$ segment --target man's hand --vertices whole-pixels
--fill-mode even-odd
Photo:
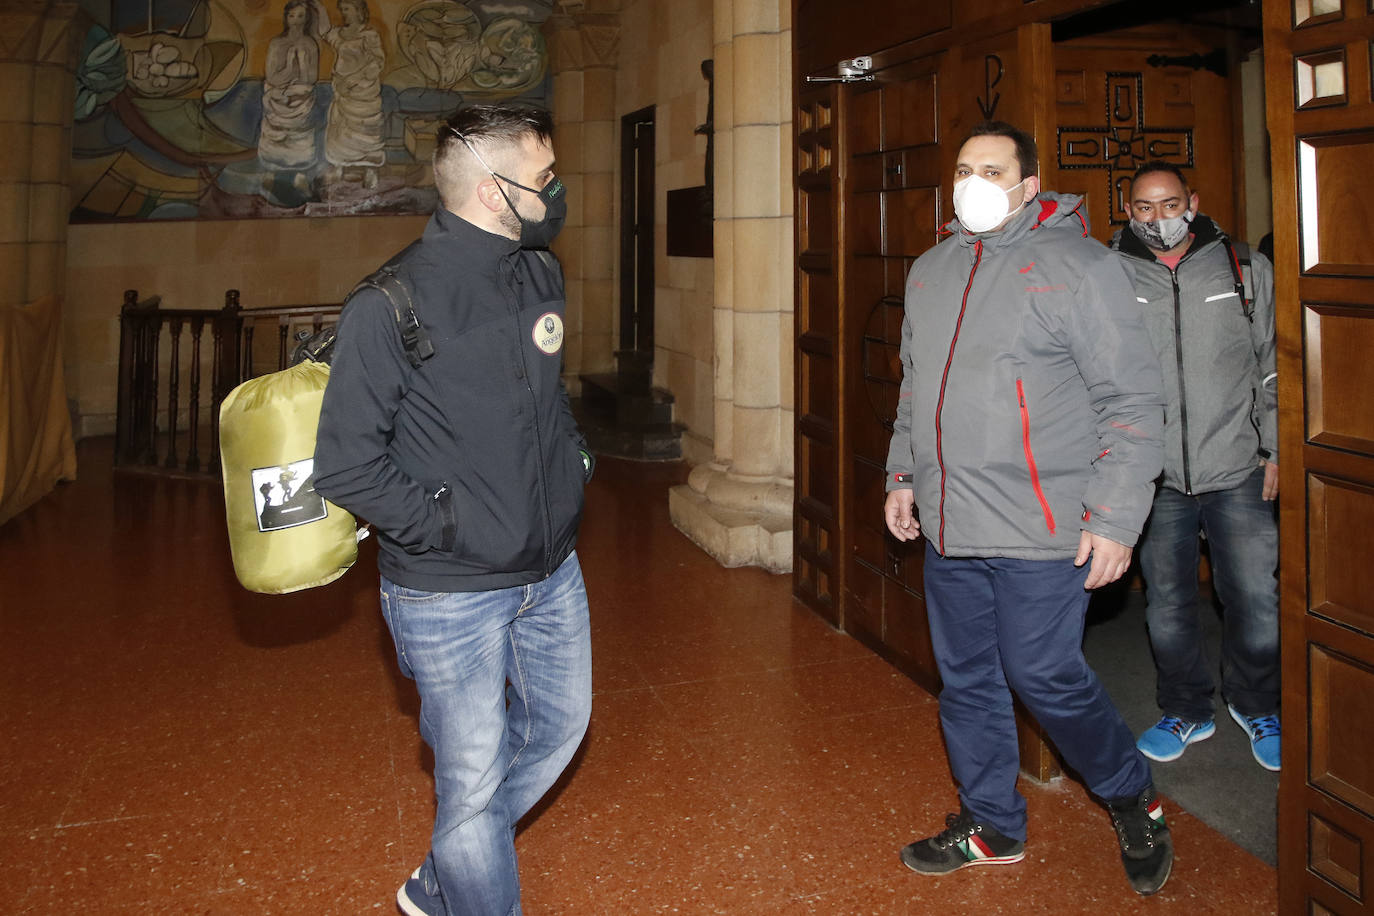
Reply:
[[[1092,561],[1088,577],[1084,584],[1085,589],[1092,590],[1118,580],[1124,575],[1129,567],[1132,555],[1132,548],[1121,544],[1083,529],[1081,535],[1079,548],[1075,559],[1075,566],[1082,566],[1091,557]]]
[[[899,541],[913,540],[919,536],[919,523],[913,515],[914,494],[912,489],[896,489],[889,492],[886,499],[884,510],[885,521],[888,529]]]
[[[1264,468],[1264,476],[1262,494],[1262,500],[1271,501],[1277,498],[1279,482],[1278,471],[1278,465],[1263,458],[1260,465]]]

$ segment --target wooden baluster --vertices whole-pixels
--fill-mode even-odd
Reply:
[[[137,304],[137,290],[124,290],[120,316],[120,332],[117,397],[115,465],[126,464],[133,460],[134,425],[135,421],[134,402],[134,387],[137,368],[137,328],[132,310]]]
[[[169,323],[170,346],[168,402],[167,421],[168,427],[167,450],[164,467],[174,469],[178,467],[177,450],[178,402],[180,374],[179,363],[182,323],[181,316],[173,316]]]
[[[277,370],[280,371],[287,368],[287,360],[289,329],[289,317],[286,315],[280,315],[278,325],[278,359]]]
[[[141,309],[129,315],[134,338],[133,353],[132,419],[131,462],[136,465],[148,463],[149,431],[153,423],[153,416],[149,406],[149,392],[153,384],[154,365],[150,362],[154,344],[150,337],[150,325],[156,317]]]
[[[201,343],[204,327],[204,316],[196,315],[191,320],[191,357],[188,432],[188,452],[185,465],[187,471],[196,472],[200,470],[200,462],[198,450],[201,370]]]
[[[225,306],[214,319],[213,334],[215,342],[213,358],[213,385],[211,415],[211,440],[212,466],[218,468],[220,464],[219,439],[219,417],[220,407],[225,397],[242,379],[239,370],[240,349],[244,322],[240,314],[239,290],[230,289],[225,292]]]
[[[239,378],[245,381],[256,376],[253,365],[253,344],[256,321],[250,318],[245,321],[243,334],[244,344],[242,356],[243,363]]]
[[[148,313],[144,322],[144,346],[143,363],[146,368],[144,390],[141,395],[141,411],[144,415],[144,441],[139,463],[145,465],[157,465],[156,443],[157,435],[157,399],[160,372],[159,356],[162,316],[158,310]]]

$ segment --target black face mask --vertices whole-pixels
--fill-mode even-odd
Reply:
[[[567,207],[566,190],[560,179],[555,176],[541,189],[529,188],[495,172],[490,172],[493,176],[533,195],[545,204],[545,214],[540,220],[529,220],[521,215],[500,184],[496,185],[520,224],[519,240],[521,247],[529,249],[547,249],[561,229],[566,219]]]
[[[545,204],[545,214],[540,220],[528,220],[521,215],[499,182],[496,187],[521,225],[518,240],[522,248],[531,249],[547,249],[561,229],[566,219],[567,205],[565,187],[557,177],[552,177],[543,189],[530,188],[494,172],[462,133],[450,126],[448,128],[469,150],[478,161],[493,177],[536,196]]]

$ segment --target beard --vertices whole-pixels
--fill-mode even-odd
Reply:
[[[507,190],[509,206],[502,211],[498,219],[499,225],[508,233],[510,237],[519,240],[521,233],[521,221],[515,209],[520,200],[520,190],[512,187]]]

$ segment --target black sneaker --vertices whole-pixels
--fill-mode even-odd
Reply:
[[[945,830],[935,836],[912,843],[901,850],[901,858],[904,864],[918,873],[926,875],[942,875],[968,866],[985,865],[1006,865],[1021,861],[1024,857],[1024,843],[1003,835],[991,827],[977,823],[967,808],[961,806],[960,813],[947,815]]]
[[[1107,806],[1118,837],[1123,865],[1133,889],[1142,896],[1149,896],[1159,891],[1165,884],[1171,872],[1173,861],[1172,840],[1159,799],[1151,785],[1138,796],[1109,801]]]

